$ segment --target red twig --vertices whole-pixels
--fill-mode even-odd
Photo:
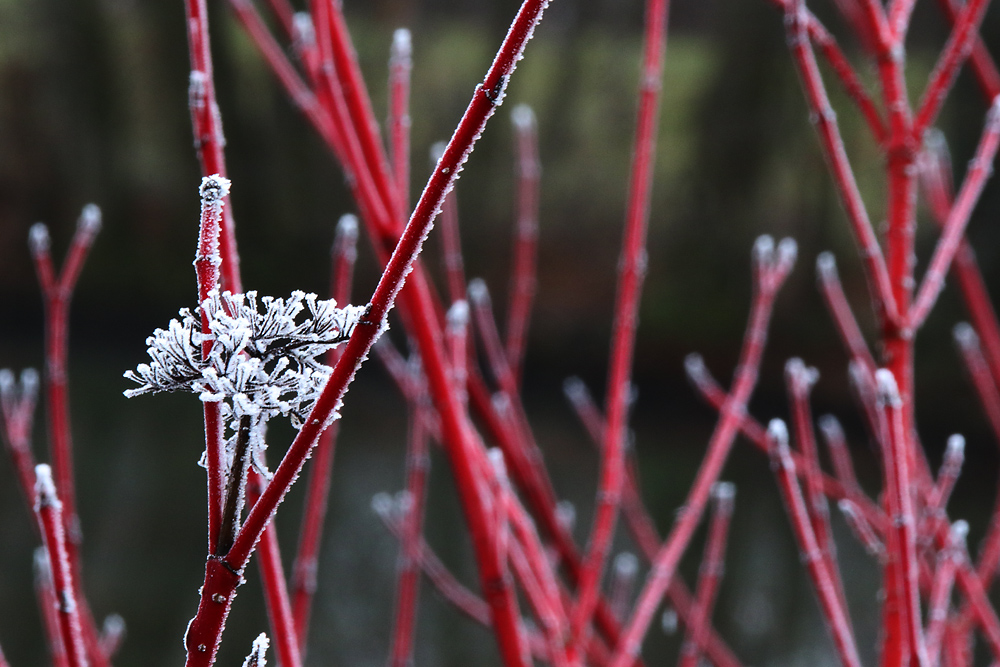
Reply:
[[[526,335],[535,290],[539,209],[539,186],[541,167],[538,155],[537,125],[533,111],[526,105],[518,105],[512,115],[517,141],[517,220],[515,228],[514,255],[511,272],[510,291],[506,336],[506,357],[518,384],[522,373]]]
[[[964,456],[965,440],[963,436],[956,434],[949,437],[943,461],[939,471],[937,481],[927,502],[927,513],[932,514],[943,513],[959,476],[961,472]]]
[[[958,521],[951,527],[950,545],[938,553],[937,564],[928,604],[928,622],[925,635],[928,659],[932,665],[938,665],[942,644],[957,564],[969,526],[963,521]]]
[[[618,516],[625,466],[624,456],[631,369],[642,283],[646,270],[646,233],[649,215],[663,67],[666,44],[667,15],[669,4],[667,0],[649,0],[646,4],[643,63],[640,78],[639,102],[630,178],[629,193],[619,271],[608,373],[605,413],[606,423],[596,506],[589,539],[580,574],[577,603],[571,616],[570,637],[577,652],[585,643],[589,624],[597,603],[600,580],[604,570]]]
[[[443,251],[443,261],[446,277],[448,298],[453,302],[465,299],[466,287],[466,280],[464,270],[464,262],[461,248],[456,190],[452,189],[446,196],[439,213]],[[431,146],[431,160],[433,165],[437,164],[443,154],[445,145],[442,141]]]
[[[717,480],[745,415],[746,404],[754,387],[766,337],[766,330],[777,291],[791,269],[796,252],[794,243],[789,239],[783,240],[775,253],[771,237],[760,237],[754,247],[754,299],[732,391],[722,407],[720,417],[709,443],[707,452],[686,500],[667,538],[658,554],[631,618],[616,649],[611,663],[612,667],[626,667],[638,654],[641,641],[698,523],[704,510],[712,486]]]
[[[970,65],[987,100],[991,100],[1000,93],[1000,74],[990,54],[979,35],[974,38],[972,51],[970,55]],[[950,23],[954,25],[958,16],[959,11],[962,5],[954,0],[939,0],[938,4],[940,5]]]
[[[409,172],[411,119],[409,113],[410,79],[412,67],[411,44],[410,32],[405,29],[398,29],[394,32],[389,65],[389,124],[391,167],[397,194],[399,220],[405,219],[409,208]]]
[[[724,568],[723,561],[729,525],[733,510],[735,486],[727,482],[718,482],[712,490],[713,504],[712,517],[709,524],[707,542],[699,573],[699,579],[696,592],[694,617],[688,628],[688,637],[682,647],[679,667],[697,667],[700,660],[700,651],[698,647],[704,644],[704,638],[711,623],[712,611]]]
[[[265,655],[269,645],[268,637],[262,632],[253,642],[251,653],[249,654],[244,662],[243,667],[265,667],[266,661]]]
[[[311,606],[316,587],[319,545],[326,513],[338,427],[335,422],[320,436],[312,457],[313,461],[309,477],[296,557],[293,568],[292,587],[292,608],[300,654],[305,657]],[[356,244],[358,233],[357,219],[352,215],[345,215],[338,221],[336,236],[332,249],[331,294],[340,304],[349,302],[355,261],[357,255]],[[327,352],[325,363],[332,367],[338,360],[341,348],[337,347]]]
[[[35,477],[34,472],[35,461],[31,448],[31,430],[35,411],[39,381],[37,371],[29,368],[22,371],[19,388],[10,369],[0,370],[0,406],[3,416],[3,438],[14,465],[25,501],[32,504]]]
[[[944,225],[942,234],[928,267],[912,308],[907,317],[909,327],[914,331],[921,325],[933,306],[944,283],[944,278],[959,247],[973,209],[992,170],[992,163],[1000,142],[1000,100],[989,111],[980,142],[947,221]]]
[[[68,667],[86,667],[89,663],[83,640],[80,613],[66,542],[65,521],[62,515],[63,506],[57,494],[49,465],[41,464],[36,467],[35,504],[35,513],[41,531],[51,573],[60,633]]]
[[[912,126],[913,137],[919,142],[922,138],[925,130],[933,124],[948,92],[951,88],[959,71],[971,52],[975,41],[978,37],[978,30],[990,0],[968,0],[958,12],[953,23],[952,31],[935,67],[931,74]]]
[[[48,642],[49,654],[54,667],[67,667],[68,663],[61,633],[57,599],[53,585],[53,580],[47,552],[44,547],[40,547],[35,550],[34,557],[34,579],[36,594],[45,631]]]

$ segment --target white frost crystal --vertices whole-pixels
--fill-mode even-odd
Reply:
[[[259,425],[277,414],[288,416],[296,427],[301,425],[333,370],[318,360],[319,355],[347,339],[365,312],[364,306],[337,307],[335,300],[319,300],[315,294],[296,291],[287,299],[257,296],[255,291],[239,294],[214,292],[196,310],[180,309],[180,319],[171,320],[166,330],[158,329],[146,340],[151,361],[123,374],[140,386],[123,392],[128,397],[166,391],[190,391],[198,394],[202,401],[222,402],[223,415],[235,431],[241,417],[250,416]],[[202,314],[207,317],[210,334],[202,335]],[[212,343],[207,357],[203,359],[202,341]]]

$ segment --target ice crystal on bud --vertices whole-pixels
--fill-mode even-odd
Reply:
[[[32,225],[29,231],[29,245],[31,250],[34,255],[40,255],[48,252],[50,245],[50,239],[47,227],[44,223],[39,222]]]
[[[269,647],[269,640],[266,633],[261,633],[253,642],[251,653],[247,657],[243,663],[243,667],[266,667],[266,653]]]
[[[102,218],[101,209],[95,204],[91,203],[84,206],[77,224],[79,231],[90,235],[94,235],[101,230]]]
[[[57,493],[55,485],[53,480],[51,468],[48,464],[37,464],[35,468],[36,481],[35,485],[36,501],[36,508],[49,507],[53,507],[60,503]]]
[[[296,427],[300,425],[323,389],[332,369],[316,360],[327,350],[346,340],[365,312],[364,306],[337,307],[335,300],[319,300],[316,295],[296,291],[287,299],[259,296],[253,291],[241,294],[213,291],[197,310],[180,309],[180,319],[172,319],[166,329],[158,329],[146,340],[151,361],[125,373],[125,377],[139,385],[124,392],[127,397],[167,391],[192,391],[206,402],[223,402],[222,413],[235,432],[241,417],[249,416],[259,425],[276,415],[288,416]],[[206,317],[210,333],[202,334],[201,315]],[[203,359],[202,342],[211,343]]]
[[[877,387],[877,398],[881,404],[894,407],[900,407],[902,402],[897,383],[894,376],[890,370],[886,369],[878,369],[875,374],[875,378]]]
[[[449,329],[455,331],[460,331],[464,330],[468,323],[469,319],[469,310],[468,303],[464,300],[459,300],[454,302],[447,312],[447,321]]]

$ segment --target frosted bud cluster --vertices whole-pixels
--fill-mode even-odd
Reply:
[[[332,370],[317,359],[320,355],[347,339],[366,311],[362,306],[337,307],[335,300],[319,300],[315,294],[296,291],[288,298],[260,297],[253,291],[241,294],[213,291],[198,309],[180,309],[178,319],[171,320],[166,329],[157,329],[146,341],[151,362],[141,364],[123,375],[139,386],[124,392],[127,397],[170,391],[192,391],[204,402],[221,402],[223,416],[235,432],[241,418],[248,415],[258,425],[277,415],[288,416],[295,426],[300,426],[321,392]],[[207,319],[209,333],[202,334],[202,315]],[[202,342],[211,344],[203,359]]]

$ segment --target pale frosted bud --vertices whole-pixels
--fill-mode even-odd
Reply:
[[[90,236],[96,235],[100,231],[102,224],[102,216],[101,209],[95,204],[91,203],[84,206],[77,223],[77,227],[79,231]]]
[[[11,370],[6,368],[4,369],[0,369],[0,395],[6,400],[10,400],[14,398],[15,386],[14,374]]]
[[[951,526],[949,532],[949,538],[952,545],[956,547],[965,547],[967,537],[969,530],[969,524],[964,520],[956,520]]]
[[[467,292],[469,300],[476,305],[483,305],[489,303],[489,294],[488,289],[484,281],[480,278],[475,278],[468,283]]]
[[[1000,95],[997,95],[993,100],[987,118],[987,125],[995,125],[1000,124]]]
[[[703,357],[697,353],[691,353],[686,356],[684,362],[685,370],[690,380],[696,384],[701,384],[708,376],[708,372]]]
[[[818,279],[824,282],[837,280],[838,276],[836,261],[835,256],[830,251],[824,251],[817,256],[816,265]]]
[[[401,28],[394,31],[391,49],[391,56],[394,61],[409,61],[411,57],[412,47],[411,32],[405,28]]]
[[[293,38],[296,44],[299,49],[312,47],[315,43],[315,36],[314,25],[311,17],[308,12],[296,12],[293,16]]]
[[[429,153],[432,165],[436,166],[446,150],[447,144],[446,142],[440,141],[441,142],[436,142],[431,145]]]
[[[231,181],[218,174],[214,174],[203,178],[201,185],[199,190],[203,207],[209,206],[214,204],[228,195],[230,190]]]
[[[843,439],[843,430],[837,418],[829,414],[827,414],[820,417],[818,421],[820,429],[828,439],[837,439],[838,441]]]
[[[756,264],[760,267],[768,267],[772,265],[774,258],[774,239],[769,235],[760,235],[755,241],[753,248],[753,257]]]
[[[626,578],[634,577],[638,570],[638,559],[632,552],[621,552],[614,558],[614,568],[615,572],[619,577]]]
[[[494,447],[489,449],[487,453],[489,461],[494,472],[502,483],[507,479],[507,472],[503,452],[498,448]]]
[[[35,485],[36,503],[36,508],[49,507],[53,507],[60,504],[53,479],[51,469],[48,464],[39,464],[35,466],[36,481]]]
[[[672,608],[666,608],[661,616],[661,628],[665,635],[672,636],[677,632],[678,626],[678,616],[676,611]]]
[[[586,397],[587,391],[585,384],[579,377],[572,376],[563,381],[563,390],[564,394],[570,402],[575,404],[581,402]]]
[[[378,516],[384,519],[391,516],[394,503],[392,498],[387,492],[380,492],[373,495],[371,502],[371,508]]]
[[[561,500],[556,505],[556,518],[560,525],[564,527],[568,531],[572,531],[575,525],[576,519],[576,512],[574,504],[567,500]]]
[[[36,256],[48,254],[50,246],[50,239],[47,227],[44,223],[39,222],[32,225],[29,231],[29,246],[32,253]]]
[[[964,349],[968,349],[978,347],[979,343],[979,338],[973,327],[968,322],[960,322],[953,327],[952,333],[954,339],[959,346]]]
[[[964,452],[966,441],[964,437],[960,434],[953,434],[948,438],[946,451],[945,455],[946,459],[951,459],[956,461],[959,463],[964,460]]]
[[[802,359],[796,357],[789,359],[786,363],[785,370],[786,374],[791,382],[801,383],[807,391],[819,380],[819,373],[816,368],[806,366]]]
[[[795,240],[789,237],[784,237],[779,243],[777,248],[776,267],[780,270],[786,272],[791,270],[797,258],[797,244]]]
[[[518,104],[512,111],[512,119],[513,123],[518,130],[523,131],[532,129],[536,124],[535,115],[531,107],[525,104]]]
[[[37,370],[33,368],[27,368],[22,370],[20,378],[21,386],[22,398],[28,398],[32,400],[36,397],[39,387],[39,375]]]
[[[768,425],[767,434],[769,439],[776,450],[781,453],[788,449],[788,444],[789,436],[787,426],[783,420],[775,418],[771,420]]]
[[[468,324],[469,318],[469,310],[468,303],[464,300],[459,300],[454,302],[447,312],[447,319],[448,327],[451,331],[455,332],[464,330]]]
[[[901,398],[896,380],[891,371],[887,369],[878,369],[875,374],[878,400],[881,404],[899,408],[902,404]]]
[[[353,214],[345,214],[340,217],[337,226],[337,234],[348,238],[352,238],[356,239],[358,235],[358,218]]]
[[[735,498],[736,488],[732,482],[722,481],[714,484],[711,490],[712,496],[716,504],[717,510],[726,514],[731,513]]]

